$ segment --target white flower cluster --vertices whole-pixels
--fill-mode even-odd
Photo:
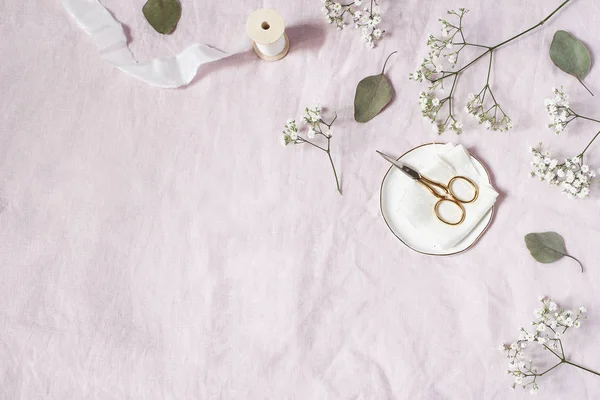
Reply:
[[[557,135],[561,133],[572,119],[568,120],[571,117],[575,115],[570,108],[569,100],[569,96],[564,92],[562,86],[560,89],[554,88],[552,89],[554,96],[553,98],[545,100],[545,106],[548,114],[552,122],[547,126],[554,130]]]
[[[550,152],[542,152],[541,142],[538,147],[529,149],[533,156],[531,164],[534,168],[534,171],[530,173],[532,177],[537,177],[542,181],[547,181],[550,185],[560,187],[565,195],[571,198],[585,198],[589,197],[590,191],[590,186],[592,179],[597,175],[589,166],[582,163],[582,157],[578,156],[565,160],[563,164],[559,164],[557,159],[552,159]]]
[[[457,121],[449,115],[444,122],[436,123],[436,118],[439,111],[448,98],[438,99],[433,93],[421,91],[419,97],[419,101],[423,117],[430,122],[435,123],[435,129],[438,134],[442,133],[447,129],[458,134],[462,133],[463,124]]]
[[[298,135],[298,128],[295,119],[288,119],[286,123],[285,128],[281,137],[281,145],[286,146],[289,144],[297,144],[299,136]]]
[[[325,15],[326,19],[329,24],[335,24],[339,31],[346,27],[345,16],[347,13],[352,19],[352,23],[357,29],[361,29],[362,36],[369,48],[374,48],[377,41],[380,40],[385,32],[377,26],[382,22],[380,8],[376,1],[372,1],[370,7],[365,7],[363,11],[356,8],[362,5],[362,0],[355,0],[352,4],[343,5],[332,0],[322,0],[323,4],[322,10]]]
[[[337,173],[331,153],[331,147],[332,131],[331,127],[337,119],[337,113],[330,123],[326,123],[322,117],[322,109],[320,105],[316,105],[304,108],[305,113],[301,118],[301,122],[307,126],[306,133],[306,137],[300,136],[300,131],[295,119],[289,119],[286,123],[281,138],[281,142],[284,147],[290,144],[306,144],[316,148],[326,153],[330,162],[334,176],[338,193],[341,195],[342,193]],[[323,139],[319,142],[314,140],[318,136],[322,136],[325,140],[325,144]]]
[[[462,41],[462,18],[470,11],[461,7],[458,11],[452,10],[447,11],[449,15],[453,15],[459,18],[459,22],[458,26],[440,18],[438,20],[442,26],[441,29],[441,39],[431,34],[428,37],[427,44],[430,48],[432,54],[436,57],[441,57],[447,60],[451,65],[457,64],[459,53],[464,48],[464,44],[457,50],[455,50],[455,44],[454,40],[457,34],[460,35]]]
[[[302,122],[308,126],[307,137],[311,139],[315,138],[317,134],[321,134],[329,139],[332,137],[332,128],[327,127],[324,132],[321,128],[321,124],[323,124],[322,116],[321,115],[322,109],[320,105],[315,105],[312,107],[305,107],[305,114],[302,118]]]
[[[321,126],[324,123],[321,116],[322,108],[319,104],[314,106],[305,108],[305,114],[300,118],[302,123],[308,126],[306,133],[307,138],[314,139],[318,133],[328,139],[332,139],[332,128],[327,127],[323,130]],[[281,140],[282,145],[306,143],[306,140],[299,135],[299,129],[295,119],[288,119],[285,126]]]
[[[485,95],[488,90],[492,93],[487,84],[480,94],[469,93],[468,100],[465,110],[475,118],[481,124],[488,130],[497,131],[506,131],[512,128],[513,124],[511,119],[507,116],[499,105],[492,97],[494,104],[490,107],[484,107]]]
[[[447,14],[459,17],[459,27],[443,19],[438,19],[442,26],[441,31],[442,38],[437,37],[432,34],[428,35],[427,45],[430,49],[427,58],[423,59],[420,65],[415,72],[409,74],[409,79],[422,83],[424,79],[432,81],[442,76],[442,72],[441,59],[447,60],[452,67],[457,63],[460,51],[464,48],[463,44],[457,51],[455,48],[454,38],[458,34],[462,35],[462,18],[469,11],[461,7],[458,11],[450,10]],[[431,91],[436,88],[430,88]]]
[[[416,82],[425,82],[429,83],[428,92],[420,92],[419,100],[423,117],[435,125],[436,131],[440,134],[447,130],[453,131],[458,134],[462,132],[462,123],[456,121],[448,104],[449,114],[445,120],[436,120],[441,107],[450,100],[452,93],[447,97],[438,99],[434,92],[444,89],[444,79],[455,75],[455,73],[444,71],[444,61],[452,67],[456,65],[460,51],[464,48],[464,44],[460,43],[458,49],[454,39],[458,35],[460,41],[464,41],[462,31],[462,18],[469,11],[461,7],[458,11],[450,10],[448,14],[458,17],[458,23],[454,24],[440,18],[441,28],[441,38],[430,34],[426,42],[429,47],[428,57],[424,58],[418,68],[413,72],[409,74],[409,79]]]
[[[422,112],[422,116],[430,122],[434,123],[437,115],[440,109],[443,104],[444,103],[437,98],[430,92],[426,92],[422,91],[419,95],[419,102]]]
[[[409,80],[419,82],[428,81],[431,85],[427,88],[430,92],[442,87],[443,80],[441,78],[443,74],[442,73],[443,68],[438,59],[431,51],[428,56],[429,57],[424,58],[418,68],[413,72],[409,74]]]
[[[542,307],[533,311],[535,318],[532,322],[531,333],[522,327],[517,341],[509,345],[501,344],[500,349],[506,352],[509,361],[506,373],[514,378],[513,389],[520,385],[524,390],[530,387],[530,393],[535,395],[538,391],[537,379],[548,371],[538,372],[538,368],[534,365],[532,360],[525,361],[525,349],[536,344],[540,345],[552,352],[559,358],[564,359],[564,353],[561,340],[570,327],[579,328],[586,312],[585,307],[580,307],[576,313],[571,310],[559,309],[558,305],[550,298],[540,297]],[[562,354],[562,358],[558,355],[558,351]]]

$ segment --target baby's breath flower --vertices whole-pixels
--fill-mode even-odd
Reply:
[[[575,115],[570,108],[569,100],[569,96],[564,92],[562,86],[560,89],[554,88],[552,90],[554,97],[545,100],[545,105],[547,113],[551,120],[551,123],[547,126],[554,130],[557,135],[561,133],[572,120],[574,119]]]
[[[542,181],[546,181],[552,186],[556,186],[561,188],[564,194],[571,198],[589,198],[591,181],[597,175],[590,167],[582,163],[581,157],[577,156],[559,163],[557,159],[553,159],[550,154],[546,152],[542,152],[542,142],[538,147],[529,149],[533,156],[531,164],[534,169],[531,173],[531,177],[537,177]]]
[[[346,19],[347,17],[352,19],[352,23],[356,28],[360,28],[362,32],[362,37],[368,48],[374,48],[376,44],[382,37],[385,31],[377,27],[382,22],[380,8],[374,0],[369,7],[365,7],[363,12],[357,8],[363,3],[360,0],[346,5],[330,0],[323,0],[323,6],[322,10],[325,15],[327,23],[334,24],[338,30],[343,30],[347,24]]]
[[[431,93],[426,92],[422,91],[419,96],[419,101],[421,108],[423,117],[427,119],[431,122],[434,122],[438,112],[441,106],[441,102]]]
[[[538,386],[534,384],[530,390],[530,394],[535,395],[539,394],[538,393]]]
[[[329,124],[325,122],[322,117],[322,107],[318,104],[309,107],[305,107],[305,114],[301,117],[301,121],[307,126],[306,138],[301,136],[295,119],[288,119],[284,127],[283,134],[280,138],[281,144],[285,146],[292,144],[308,144],[321,150],[327,153],[334,175],[338,192],[341,194],[341,190],[337,174],[331,154],[330,148],[332,135],[331,127],[337,118],[337,115]],[[315,140],[319,135],[326,139],[326,145],[321,145]]]
[[[438,134],[448,130],[458,133],[462,132],[462,125],[456,121],[452,108],[452,99],[458,75],[462,69],[457,72],[450,72],[458,62],[461,51],[466,47],[462,30],[462,19],[469,10],[461,9],[448,11],[448,15],[458,18],[457,22],[450,22],[444,19],[439,19],[441,26],[441,38],[429,33],[427,40],[429,52],[415,71],[409,74],[409,79],[418,82],[429,82],[428,93],[424,96],[422,91],[419,99],[424,117],[431,122],[436,124]],[[505,131],[512,128],[512,121],[496,101],[489,84],[489,75],[484,87],[478,95],[470,94],[466,107],[467,112],[473,115],[486,129],[496,131]],[[447,118],[441,123],[435,121],[440,111],[438,104],[431,103],[424,101],[428,98],[435,97],[434,92],[444,89],[444,81],[448,78],[453,78],[452,87],[448,96],[440,100],[440,105],[447,104],[448,110]],[[445,61],[450,67],[445,70],[443,66]],[[488,48],[491,64],[491,48]]]
[[[539,389],[538,380],[548,372],[564,363],[579,367],[578,365],[566,360],[562,340],[565,334],[572,325],[577,328],[581,326],[581,320],[585,318],[581,307],[576,315],[570,310],[560,309],[552,299],[540,296],[542,307],[533,311],[535,319],[530,323],[535,330],[531,333],[522,327],[519,332],[519,340],[508,346],[500,346],[509,360],[507,372],[514,380],[510,388],[514,389],[517,385],[525,389],[529,388],[531,394],[537,394]],[[533,341],[546,350],[551,350],[552,354],[561,360],[558,364],[551,366],[544,372],[538,372],[538,367],[534,365],[533,360],[524,361],[525,356],[524,351],[528,343]],[[591,372],[596,373],[588,369],[585,369]]]

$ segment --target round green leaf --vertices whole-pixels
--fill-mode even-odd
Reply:
[[[555,232],[546,232],[542,233],[530,233],[525,236],[525,243],[533,258],[542,263],[551,263],[560,259],[566,255],[566,250],[563,237]]]
[[[583,43],[565,31],[560,30],[555,33],[550,49],[550,56],[554,64],[563,71],[575,77],[581,81],[587,74],[591,67],[591,58],[588,50]]]
[[[360,81],[357,87],[354,103],[354,117],[357,122],[365,123],[369,121],[379,114],[384,107],[391,101],[393,94],[393,89],[387,78],[382,74],[370,76]]]
[[[181,6],[178,0],[148,0],[143,7],[142,11],[145,17],[153,28],[158,32],[162,34],[169,34],[174,30],[181,16],[182,11]]]

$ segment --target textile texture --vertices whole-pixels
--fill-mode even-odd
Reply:
[[[440,138],[421,116],[417,98],[424,86],[407,80],[426,52],[426,35],[440,32],[437,19],[453,8],[466,7],[465,30],[468,41],[494,45],[536,24],[558,6],[560,1],[416,0],[380,1],[386,35],[375,50],[368,49],[353,26],[340,33],[326,23],[318,0],[276,1],[182,0],[183,16],[173,35],[163,37],[152,29],[142,15],[143,0],[102,2],[124,26],[138,61],[177,53],[193,43],[206,43],[230,52],[246,42],[245,23],[250,12],[262,7],[277,8],[286,21],[291,50],[282,61],[261,62],[251,50],[205,66],[186,89],[154,89],[102,61],[89,37],[74,24],[58,1],[0,1],[0,283],[0,399],[356,399],[495,400],[530,398],[527,392],[512,393],[499,343],[516,340],[520,326],[528,326],[539,295],[549,295],[565,307],[587,306],[590,319],[567,336],[564,347],[570,358],[592,369],[600,369],[600,270],[597,240],[600,230],[597,187],[589,200],[569,200],[556,189],[528,177],[531,157],[526,148],[543,140],[559,156],[576,156],[598,128],[579,120],[558,138],[548,129],[543,100],[562,84],[580,113],[599,117],[598,97],[592,98],[575,80],[554,67],[547,53],[555,30],[564,29],[584,40],[594,55],[600,51],[597,33],[600,3],[574,0],[540,28],[497,51],[491,78],[495,96],[515,122],[510,133],[487,132],[463,111],[468,92],[477,92],[484,84],[487,62],[482,60],[458,81],[456,110],[465,125],[463,134],[444,133]],[[396,155],[431,141],[461,143],[486,165],[500,194],[490,229],[470,251],[453,257],[427,257],[409,250],[391,233],[379,213],[378,194],[388,164],[374,150]],[[343,197],[338,194],[326,154],[308,146],[282,148],[279,137],[287,118],[296,117],[315,100],[339,116],[333,128],[332,153],[342,180]],[[379,72],[387,55],[396,50],[385,71],[397,92],[390,105],[369,124],[353,121],[353,98],[358,81]],[[540,399],[597,399],[600,392],[600,377],[563,365],[540,379]],[[584,262],[585,274],[572,259],[545,266],[531,258],[522,238],[526,233],[552,230],[564,235],[569,252]],[[585,83],[600,93],[600,67],[594,65]],[[586,154],[588,164],[600,167],[599,144]]]

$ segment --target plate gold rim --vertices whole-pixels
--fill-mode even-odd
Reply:
[[[390,166],[382,180],[380,188],[380,211],[385,222],[388,228],[398,240],[411,250],[417,253],[430,256],[444,257],[456,255],[463,253],[471,249],[481,238],[488,229],[494,219],[495,205],[492,206],[490,218],[487,224],[483,230],[478,236],[473,243],[472,243],[466,248],[460,251],[454,253],[442,254],[427,253],[417,250],[409,245],[396,234],[390,226],[384,214],[383,209],[382,192],[383,194],[383,183],[394,166]],[[428,143],[425,143],[415,147],[407,151],[396,159],[399,160],[406,155],[415,150],[422,147],[432,145],[441,145],[446,144],[439,142],[432,142]],[[476,157],[467,151],[467,153],[481,164],[489,177],[491,178],[489,171],[485,165]]]

